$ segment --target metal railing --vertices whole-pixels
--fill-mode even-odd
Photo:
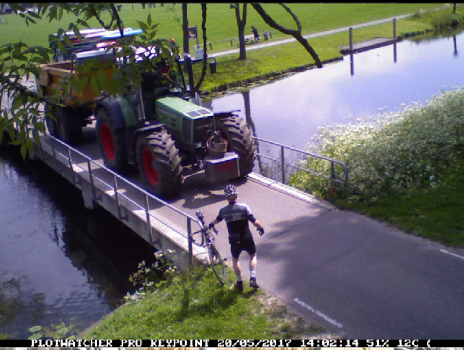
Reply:
[[[151,219],[154,219],[170,228],[179,234],[188,239],[188,243],[190,264],[193,264],[193,244],[200,246],[198,243],[193,241],[192,234],[192,220],[201,228],[199,220],[180,210],[150,193],[106,167],[98,163],[86,155],[56,138],[48,134],[51,140],[50,145],[42,141],[39,148],[42,154],[42,158],[45,162],[46,158],[43,147],[49,147],[55,161],[59,161],[57,157],[62,157],[65,161],[63,165],[70,169],[72,174],[72,179],[75,186],[78,184],[76,168],[88,173],[90,183],[92,191],[92,198],[95,202],[102,201],[101,195],[97,196],[95,181],[98,181],[109,189],[114,193],[114,198],[117,204],[118,216],[118,220],[128,220],[122,215],[121,206],[121,198],[123,198],[145,212],[147,233],[150,240],[150,245],[155,243],[152,232]],[[186,234],[168,223],[161,218],[150,213],[150,206],[149,199],[153,200],[165,207],[177,213],[186,219]],[[120,180],[145,196],[143,205],[138,203],[123,193],[118,190]],[[93,170],[91,164],[99,168],[112,175],[112,183],[109,183],[95,174],[95,167]],[[85,168],[73,161],[73,155],[78,155],[85,159],[86,166]],[[66,148],[66,155],[56,149],[53,143],[57,143]]]
[[[303,171],[319,176],[330,179],[334,183],[340,183],[347,187],[348,177],[348,168],[343,162],[301,150],[288,146],[275,142],[252,136],[255,143],[258,144],[257,141],[262,142],[276,146],[280,148],[280,158],[274,158],[270,156],[262,154],[261,155],[258,151],[255,155],[280,163],[281,173],[281,182],[285,184],[286,180],[285,171],[285,166]],[[299,154],[308,156],[319,159],[324,160],[330,163],[330,176],[323,174],[319,172],[303,168],[294,164],[289,163],[285,161],[285,149],[293,151]],[[340,179],[335,176],[335,166],[336,164],[340,165],[343,170],[343,177]]]

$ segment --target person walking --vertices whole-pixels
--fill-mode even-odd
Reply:
[[[243,283],[241,277],[241,268],[239,258],[242,251],[246,251],[249,255],[250,259],[249,263],[250,277],[250,286],[255,289],[259,288],[256,279],[257,257],[256,247],[249,226],[248,221],[252,222],[257,229],[261,237],[264,233],[264,229],[260,222],[253,216],[249,207],[245,204],[237,203],[238,191],[234,185],[227,185],[224,190],[225,196],[229,204],[220,210],[218,216],[209,224],[209,228],[213,228],[217,224],[223,220],[226,222],[229,234],[229,242],[231,247],[231,251],[233,264],[233,269],[237,279],[236,288],[241,291],[243,290]]]
[[[260,38],[259,35],[257,28],[253,26],[251,26],[254,37],[254,41],[255,43],[259,41]]]

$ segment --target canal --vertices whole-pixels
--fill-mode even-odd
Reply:
[[[91,211],[84,208],[81,193],[58,174],[39,161],[24,163],[17,149],[11,146],[0,148],[0,235],[1,239],[0,250],[0,334],[7,334],[15,339],[27,339],[31,334],[27,329],[39,325],[52,331],[66,327],[70,333],[85,329],[118,306],[123,296],[134,288],[128,279],[131,273],[136,271],[139,262],[143,260],[150,262],[153,258],[153,250],[145,241],[103,209]]]
[[[319,127],[332,124],[353,122],[358,118],[376,115],[381,111],[393,112],[401,109],[402,105],[414,102],[424,102],[442,89],[446,90],[456,86],[462,86],[464,73],[463,53],[459,54],[459,49],[464,50],[464,33],[436,38],[419,38],[412,40],[404,40],[396,44],[356,54],[344,56],[344,60],[324,65],[322,69],[313,69],[292,75],[262,86],[253,87],[246,91],[234,93],[205,102],[213,111],[240,110],[239,114],[243,117],[247,117],[246,110],[251,117],[254,127],[255,136],[271,140],[301,149],[305,148],[311,137],[317,134]]]
[[[30,334],[27,329],[34,326],[66,325],[69,329],[82,330],[118,306],[122,297],[133,288],[128,281],[130,274],[136,271],[139,261],[152,259],[153,251],[144,241],[103,210],[89,211],[84,208],[80,192],[60,176],[39,162],[23,162],[18,152],[4,146],[0,151],[0,237],[2,241],[0,248],[0,334],[5,333],[16,339],[26,339]],[[462,85],[464,73],[463,59],[458,50],[464,47],[464,33],[431,39],[405,40],[396,44],[351,56],[344,56],[344,60],[325,65],[323,69],[314,69],[282,78],[271,83],[203,102],[215,112],[240,109],[239,114],[249,120],[256,136],[303,149],[322,125],[353,122],[358,118],[375,115],[382,111],[395,111],[412,102],[424,102],[439,91]]]

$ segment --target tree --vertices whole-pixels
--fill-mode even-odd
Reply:
[[[207,67],[207,42],[206,29],[207,11],[207,7],[206,3],[201,3],[202,13],[202,25],[203,47],[203,63],[201,75],[196,85],[194,87],[193,80],[193,72],[192,67],[190,61],[187,62],[187,72],[192,95],[199,90],[203,82],[206,75]],[[188,18],[187,3],[182,3],[183,20],[182,24],[183,30],[183,37],[184,53],[189,53],[189,41],[188,22]]]
[[[5,131],[8,132],[12,144],[20,146],[23,157],[35,146],[28,136],[32,135],[38,143],[39,132],[44,132],[44,119],[43,104],[63,108],[70,95],[70,91],[79,92],[90,82],[92,88],[98,97],[95,101],[86,102],[90,104],[99,101],[110,95],[122,94],[127,85],[139,86],[143,72],[152,71],[157,63],[164,59],[170,62],[172,69],[177,69],[173,59],[179,54],[178,45],[166,39],[160,39],[156,37],[158,25],[152,22],[151,15],[148,15],[146,21],[137,21],[143,34],[130,40],[124,37],[124,24],[114,4],[102,3],[81,4],[77,3],[39,3],[37,12],[27,11],[26,4],[10,3],[14,13],[22,17],[27,25],[33,25],[39,20],[60,21],[65,13],[72,14],[77,20],[64,28],[60,28],[56,34],[48,36],[52,47],[30,46],[22,42],[6,44],[0,47],[0,100],[11,100],[11,108],[0,107],[0,144]],[[78,68],[79,73],[93,73],[89,76],[75,74],[67,79],[63,79],[52,97],[41,96],[40,92],[27,87],[28,82],[38,80],[40,76],[39,64],[50,63],[54,46],[66,53],[66,45],[72,48],[73,44],[67,32],[72,32],[81,40],[80,28],[90,28],[88,21],[93,18],[97,19],[102,27],[113,30],[119,30],[121,37],[116,44],[109,46],[108,50],[114,50],[117,60],[125,63],[115,66],[112,62],[106,65],[90,60]],[[138,54],[136,49],[146,49],[145,54]],[[102,92],[104,86],[108,87],[107,94]],[[206,16],[204,22],[204,32],[206,37]]]
[[[231,8],[234,8],[237,22],[238,31],[239,47],[240,49],[239,60],[245,60],[246,58],[246,50],[244,34],[245,29],[247,20],[247,3],[243,4],[242,12],[242,16],[240,16],[240,4],[238,3],[234,3],[236,4],[231,4]]]
[[[182,23],[183,33],[183,49],[184,53],[190,53],[189,46],[189,40],[188,21],[188,4],[186,3],[182,3],[182,9],[183,19]]]
[[[297,16],[293,13],[289,7],[282,3],[279,4],[291,15],[297,26],[297,30],[287,28],[280,25],[273,20],[266,12],[260,4],[256,3],[251,3],[253,7],[268,25],[283,33],[288,35],[292,35],[308,52],[314,60],[318,68],[322,68],[322,64],[317,54],[313,48],[309,44],[302,34],[302,27],[300,22]]]
[[[206,2],[201,4],[202,10],[202,25],[203,47],[203,61],[202,72],[200,78],[194,88],[194,91],[199,91],[200,88],[202,83],[203,82],[206,75],[207,67],[207,41],[206,28],[207,10],[207,6]]]

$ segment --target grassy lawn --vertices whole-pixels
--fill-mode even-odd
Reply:
[[[213,75],[208,71],[204,82],[202,86],[202,91],[209,91],[222,85],[231,84],[235,82],[250,79],[267,74],[286,70],[300,66],[312,64],[315,62],[299,43],[296,42],[263,49],[247,51],[247,60],[239,61],[235,55],[230,55],[217,58],[217,72]],[[308,40],[317,53],[322,61],[343,57],[339,52],[342,47],[348,44],[348,33],[338,33],[327,36],[321,37]],[[359,42],[367,40],[374,37],[392,37],[392,23],[387,23],[379,25],[361,28],[354,31],[354,41]],[[405,33],[416,31],[422,31],[433,28],[432,26],[417,20],[406,19],[397,21],[397,31],[398,35]],[[200,63],[194,66],[197,80],[201,70]]]
[[[233,276],[226,287],[220,286],[211,269],[198,268],[190,275],[186,273],[176,276],[171,284],[158,288],[154,293],[148,294],[139,301],[126,304],[110,315],[105,318],[101,324],[81,335],[83,338],[100,339],[288,339],[306,337],[325,332],[324,328],[317,325],[308,325],[299,317],[289,312],[283,304],[273,302],[269,303],[268,297],[261,291],[256,292],[245,283],[243,293],[229,287],[233,284]]]
[[[395,3],[383,4],[379,3],[341,4],[294,3],[289,6],[298,16],[302,24],[304,34],[313,33],[388,17],[436,8],[444,4],[429,4],[411,3],[407,4]],[[154,21],[159,24],[158,31],[159,37],[166,38],[175,38],[178,43],[182,43],[182,32],[181,25],[182,13],[180,4],[165,4],[164,8],[157,4],[155,8],[142,8],[141,4],[123,3],[120,15],[126,27],[138,28],[137,20],[145,21],[150,12]],[[6,15],[1,17],[8,23],[0,25],[0,46],[9,42],[18,42],[22,40],[29,45],[48,46],[48,35],[56,32],[60,27],[67,28],[68,24],[77,19],[71,15],[64,15],[61,22],[38,21],[36,25],[26,26],[23,19],[15,15]],[[213,42],[213,52],[232,48],[229,39],[237,37],[237,28],[234,10],[230,10],[230,3],[209,3],[208,7],[207,30],[208,42]],[[289,37],[267,26],[254,9],[249,4],[246,33],[251,34],[251,25],[257,26],[261,36],[264,31],[272,31],[272,39],[276,40]],[[291,18],[278,4],[264,4],[263,6],[277,22],[290,27],[295,27]],[[201,27],[201,4],[189,4],[189,25]],[[89,25],[98,27],[98,21],[89,21]],[[196,40],[192,40],[191,45],[196,44]],[[233,47],[237,47],[236,39]]]

